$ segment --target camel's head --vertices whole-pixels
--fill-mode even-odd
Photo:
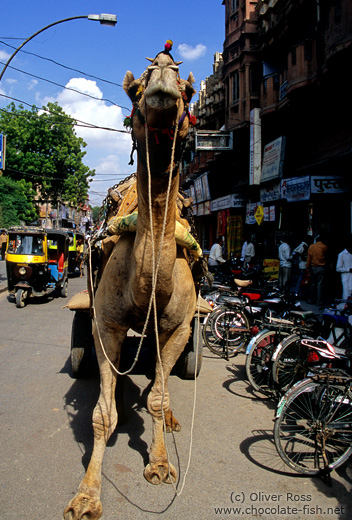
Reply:
[[[143,74],[140,79],[135,79],[132,73],[128,71],[125,76],[123,86],[125,91],[132,101],[134,106],[134,112],[139,116],[134,118],[140,122],[146,121],[149,126],[160,129],[172,128],[178,120],[182,122],[178,130],[181,138],[187,136],[189,121],[189,117],[184,117],[184,114],[189,115],[188,109],[191,99],[195,92],[193,86],[194,78],[191,72],[187,80],[182,80],[179,75],[178,65],[183,62],[175,62],[168,51],[159,53],[154,59],[147,58],[151,63]]]

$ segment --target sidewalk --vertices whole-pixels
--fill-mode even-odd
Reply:
[[[1,293],[7,290],[7,282],[6,267],[6,263],[4,260],[0,260],[0,293]]]

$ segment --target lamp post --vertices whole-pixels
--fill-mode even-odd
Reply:
[[[91,15],[76,16],[60,20],[52,23],[44,27],[26,39],[13,53],[7,61],[2,70],[0,77],[0,82],[8,66],[12,60],[16,55],[22,48],[22,47],[36,36],[44,31],[49,28],[61,23],[73,20],[80,19],[87,19],[100,22],[100,24],[113,26],[117,24],[117,19],[116,15],[110,14],[99,14],[101,15],[89,14]]]

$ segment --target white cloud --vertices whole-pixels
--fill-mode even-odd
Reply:
[[[100,127],[124,130],[123,123],[124,118],[121,108],[115,105],[111,105],[102,100],[103,94],[97,85],[95,81],[89,80],[82,78],[73,78],[67,83],[66,88],[73,89],[84,93],[95,98],[84,96],[72,90],[63,90],[57,95],[55,99],[49,98],[44,99],[44,105],[51,101],[57,101],[64,111],[75,119],[87,123]],[[131,136],[127,134],[111,131],[77,126],[75,129],[78,136],[82,137],[90,149],[100,149],[102,152],[109,153],[129,150],[131,145]]]
[[[2,50],[0,50],[0,61],[7,62],[11,55],[11,54],[8,53]]]
[[[5,82],[10,85],[16,84],[19,82],[16,79],[12,78],[7,78],[6,77]]]
[[[28,90],[32,90],[38,85],[38,81],[34,79],[33,79],[29,82],[28,86]]]
[[[198,44],[194,47],[185,43],[183,44],[178,45],[178,51],[184,59],[189,60],[196,60],[205,55],[207,48],[206,46],[202,44]]]
[[[86,142],[88,146],[83,150],[87,153],[82,161],[91,169],[95,169],[96,175],[90,185],[92,201],[96,204],[106,196],[107,189],[129,174],[129,170],[136,171],[128,165],[132,144],[130,134],[98,129],[75,126],[76,134]],[[63,108],[64,112],[70,115],[74,119],[100,127],[124,130],[123,123],[124,116],[120,107],[108,103],[103,100],[103,93],[94,81],[81,78],[72,78],[66,85],[66,89],[59,92],[55,98],[48,97],[41,101],[44,106],[49,102],[56,102]],[[84,96],[74,90],[85,93],[95,98]]]

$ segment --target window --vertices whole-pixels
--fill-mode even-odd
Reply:
[[[232,103],[234,103],[238,101],[239,99],[239,72],[237,71],[236,70],[232,76]]]
[[[304,59],[308,61],[311,61],[312,59],[312,54],[313,50],[312,46],[312,42],[311,40],[307,40],[304,44]]]
[[[234,11],[238,9],[239,7],[239,0],[231,0],[231,10]]]
[[[296,59],[297,61],[296,51],[296,47],[294,47],[293,49],[292,47],[291,54],[291,65],[294,66],[295,66],[297,62]]]

